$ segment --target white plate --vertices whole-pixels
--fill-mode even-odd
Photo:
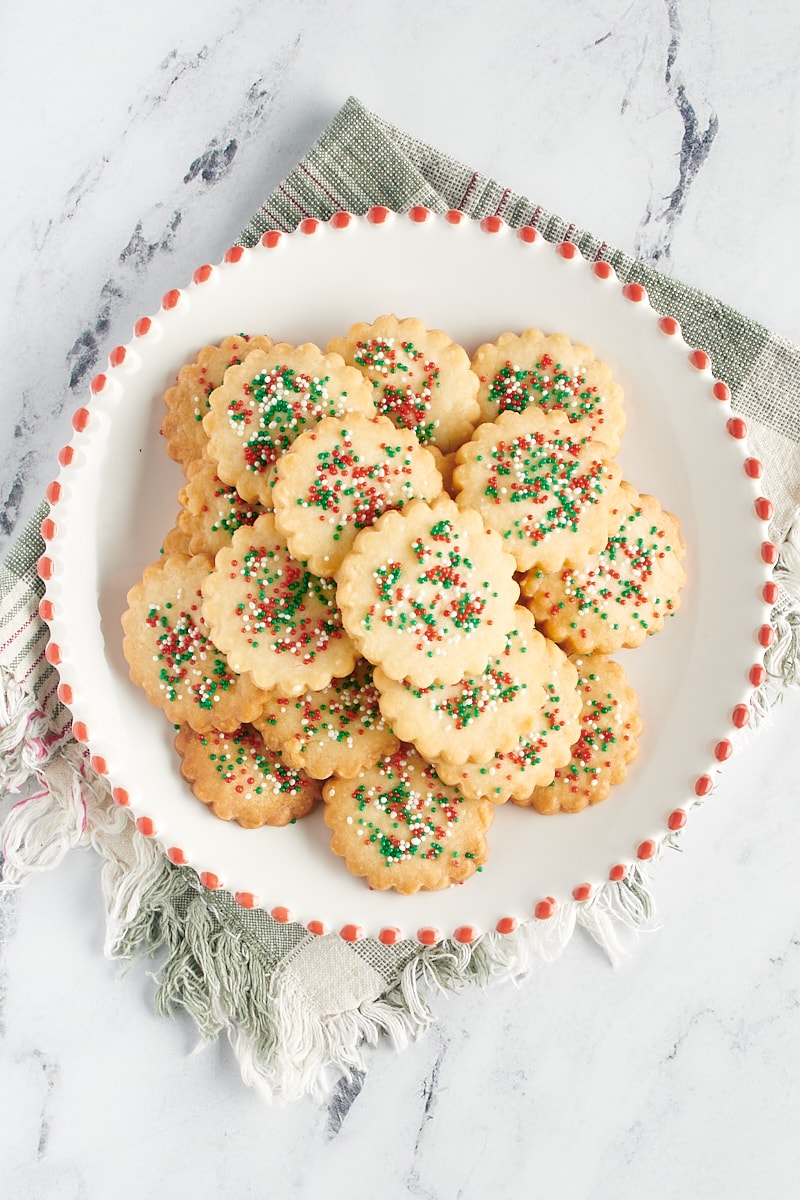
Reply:
[[[752,689],[751,668],[760,663],[768,613],[763,591],[770,574],[761,551],[767,535],[757,483],[746,473],[741,424],[733,423],[724,385],[716,385],[703,354],[693,356],[674,324],[664,326],[639,288],[623,288],[611,271],[605,279],[575,251],[521,236],[500,223],[438,218],[421,209],[400,217],[381,210],[374,219],[341,217],[328,225],[305,221],[301,231],[250,250],[230,252],[219,266],[200,268],[190,286],[167,294],[157,315],[138,323],[131,343],[112,352],[107,370],[93,381],[91,398],[75,417],[76,433],[53,488],[45,611],[76,733],[87,740],[97,768],[106,773],[118,799],[129,803],[142,828],[200,872],[205,881],[240,894],[243,900],[333,929],[356,925],[366,935],[393,926],[410,935],[427,926],[444,935],[495,929],[499,918],[528,919],[570,899],[577,885],[598,886],[656,851],[669,830],[715,777]],[[164,391],[201,347],[236,332],[266,332],[277,340],[326,342],[355,323],[385,312],[417,316],[430,326],[443,328],[470,351],[504,331],[536,326],[587,344],[611,366],[625,390],[628,422],[619,458],[626,478],[678,516],[687,546],[687,583],[678,615],[642,648],[618,654],[640,696],[644,725],[640,756],[610,800],[577,816],[543,817],[510,804],[500,807],[490,834],[491,855],[485,869],[463,886],[409,897],[371,891],[331,853],[321,811],[289,828],[248,831],[214,818],[180,778],[171,725],[129,681],[119,626],[128,590],[152,560],[175,517],[182,477],[159,436]]]

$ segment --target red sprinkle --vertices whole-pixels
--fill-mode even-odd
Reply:
[[[695,784],[695,794],[700,797],[704,797],[710,793],[713,787],[713,779],[707,774],[699,777]]]
[[[192,277],[195,284],[201,284],[206,282],[210,277],[212,273],[212,267],[208,264],[204,264],[195,270]]]
[[[679,328],[678,322],[672,316],[665,316],[660,318],[658,324],[661,332],[669,336],[673,336],[678,332]]]
[[[673,831],[679,830],[685,826],[687,819],[687,813],[682,809],[675,809],[668,817],[667,822],[668,828]]]
[[[261,239],[262,246],[268,249],[272,249],[277,246],[281,239],[281,232],[274,230],[268,230],[263,235]]]

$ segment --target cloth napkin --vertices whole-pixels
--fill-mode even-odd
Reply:
[[[372,938],[349,944],[335,934],[314,936],[298,923],[280,923],[263,911],[244,911],[227,893],[206,891],[192,870],[171,865],[157,843],[138,834],[127,812],[113,804],[106,783],[92,771],[86,749],[72,737],[69,715],[57,700],[57,675],[45,656],[48,632],[37,611],[43,589],[35,568],[44,547],[38,528],[48,509],[44,502],[0,570],[0,791],[21,795],[5,817],[2,833],[3,888],[17,887],[36,873],[54,867],[73,847],[90,846],[103,858],[102,885],[107,917],[106,953],[119,958],[155,956],[158,970],[155,1003],[164,1014],[187,1010],[204,1040],[226,1032],[245,1079],[266,1097],[286,1099],[328,1091],[338,1078],[364,1070],[364,1048],[387,1034],[399,1048],[434,1019],[435,990],[524,975],[535,959],[551,960],[563,950],[578,925],[605,947],[612,959],[626,949],[619,934],[647,925],[654,910],[645,867],[636,866],[623,882],[606,884],[588,903],[563,905],[549,921],[532,920],[511,935],[486,934],[469,946],[449,940],[427,948],[410,939],[388,948]],[[339,209],[361,214],[377,203],[400,212],[421,204],[439,213],[456,208],[477,219],[495,213],[513,227],[531,223],[550,241],[571,240],[587,258],[609,260],[622,280],[643,283],[655,308],[679,319],[686,341],[709,352],[715,374],[730,385],[734,408],[747,420],[751,452],[764,463],[764,490],[775,506],[770,535],[781,553],[774,575],[780,588],[772,619],[776,637],[767,654],[768,679],[756,698],[756,715],[766,714],[785,686],[800,680],[800,521],[800,350],[712,297],[673,280],[508,188],[385,122],[351,97],[296,168],[271,192],[237,240],[252,246],[267,229],[292,230],[307,216],[326,219]]]

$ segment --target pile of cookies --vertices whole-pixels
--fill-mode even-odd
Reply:
[[[606,798],[637,754],[641,725],[637,697],[612,654],[658,632],[680,603],[684,549],[676,519],[622,478],[616,457],[626,422],[622,393],[608,366],[561,334],[505,333],[472,355],[441,331],[390,314],[356,326],[326,347],[273,343],[267,336],[233,336],[200,351],[168,391],[162,429],[170,456],[185,468],[178,515],[159,556],[130,591],[122,628],[131,677],[174,724],[181,771],[195,793],[218,817],[251,828],[292,824],[322,802],[334,852],[372,887],[409,893],[465,881],[488,859],[487,831],[499,805],[507,801],[542,814],[575,813]]]

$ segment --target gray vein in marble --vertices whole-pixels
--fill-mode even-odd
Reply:
[[[329,1140],[334,1139],[340,1132],[344,1121],[361,1091],[366,1078],[366,1072],[353,1067],[349,1075],[342,1078],[335,1087],[327,1104],[327,1135]]]
[[[636,85],[640,77],[645,64],[648,49],[649,39],[647,35],[643,39],[640,53],[637,61],[631,73],[620,107],[620,115],[623,116],[630,105],[633,92]]]
[[[44,1158],[50,1134],[50,1112],[51,1104],[59,1078],[59,1068],[57,1063],[46,1055],[41,1050],[35,1049],[30,1057],[40,1066],[45,1086],[45,1095],[42,1103],[39,1121],[39,1132],[36,1150],[36,1158],[39,1162]]]
[[[413,1164],[417,1162],[428,1125],[433,1119],[438,1101],[438,1090],[441,1068],[448,1049],[448,1044],[441,1030],[436,1030],[440,1044],[438,1052],[430,1071],[421,1086],[421,1098],[423,1102],[422,1114],[413,1148]],[[436,1200],[436,1192],[424,1186],[416,1166],[412,1165],[407,1177],[406,1184],[409,1195],[419,1197],[423,1200]]]
[[[301,40],[298,34],[276,71],[279,80],[269,89],[260,78],[251,85],[241,106],[229,119],[225,128],[213,137],[201,154],[194,159],[169,198],[153,207],[135,226],[127,243],[119,253],[118,262],[122,270],[107,280],[101,292],[101,305],[92,323],[80,332],[68,354],[68,362],[71,367],[70,386],[73,390],[82,386],[98,364],[101,348],[106,349],[104,338],[115,310],[127,300],[130,271],[142,275],[158,256],[173,254],[182,220],[182,189],[198,182],[206,188],[213,187],[226,177],[233,163],[241,141],[246,141],[259,133],[268,110],[277,96],[282,78]],[[170,87],[187,71],[204,59],[207,52],[203,51],[189,59],[183,58],[171,78]],[[156,225],[156,236],[147,237],[143,231],[150,225]],[[150,98],[159,104],[167,97],[164,91]],[[166,208],[167,218],[159,216]],[[161,68],[173,59],[170,55]]]
[[[671,256],[671,242],[675,226],[685,208],[691,188],[708,156],[719,128],[719,119],[713,108],[706,104],[707,113],[704,128],[683,76],[677,65],[682,38],[682,30],[678,0],[665,0],[669,29],[669,38],[664,76],[667,94],[678,112],[683,128],[678,165],[678,181],[666,201],[666,205],[654,214],[652,204],[648,206],[636,238],[634,248],[635,256],[662,267],[669,264]]]

